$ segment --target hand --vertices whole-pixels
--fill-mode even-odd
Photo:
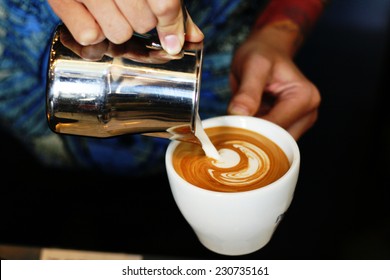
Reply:
[[[74,53],[85,60],[92,61],[100,61],[105,55],[114,58],[123,58],[132,60],[137,62],[144,63],[161,64],[166,63],[172,60],[183,58],[183,52],[173,55],[168,54],[163,50],[157,50],[145,48],[145,40],[137,36],[132,37],[131,39],[122,44],[114,44],[107,40],[101,42],[93,45],[83,46],[76,41],[65,26],[61,26],[60,33],[60,40],[62,44]]]
[[[228,114],[249,115],[260,117],[276,123],[284,128],[297,140],[317,121],[318,109],[321,100],[319,92],[315,85],[306,78],[297,67],[292,60],[291,50],[284,46],[288,45],[288,41],[283,39],[282,34],[274,34],[279,31],[268,30],[267,32],[258,32],[249,37],[237,50],[233,59],[230,77],[231,86],[233,94],[228,109]]]
[[[106,38],[115,44],[120,44],[125,42],[132,37],[134,32],[142,34],[156,28],[162,47],[170,54],[178,54],[182,48],[185,40],[192,42],[199,42],[203,40],[203,34],[193,22],[190,16],[187,14],[186,27],[183,26],[184,21],[183,8],[180,0],[84,0],[47,0],[54,11],[68,28],[76,41],[85,46],[100,43]],[[184,34],[184,28],[186,28],[186,34]]]

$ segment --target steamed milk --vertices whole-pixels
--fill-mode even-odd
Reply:
[[[223,126],[203,129],[198,116],[196,134],[202,145],[201,146],[185,142],[180,143],[173,155],[173,164],[175,169],[181,177],[192,184],[205,189],[224,192],[233,192],[250,190],[262,187],[269,184],[283,176],[289,168],[289,162],[283,151],[272,141],[264,136],[252,131],[242,128]]]
[[[216,160],[220,160],[220,155],[219,153],[207,135],[203,128],[199,115],[197,115],[196,120],[196,126],[195,135],[201,143],[202,148],[204,151],[206,156],[207,156]]]

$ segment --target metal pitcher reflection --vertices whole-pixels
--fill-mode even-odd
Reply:
[[[106,40],[98,44],[90,46],[83,46],[77,43],[65,26],[61,24],[55,30],[50,51],[46,100],[47,105],[47,118],[50,128],[56,133],[103,138],[138,133],[145,135],[199,143],[195,135],[196,118],[198,113],[203,47],[203,43],[186,43],[180,54],[173,56],[168,54],[161,47],[156,36],[150,35],[136,35],[124,44],[118,45],[113,44]]]

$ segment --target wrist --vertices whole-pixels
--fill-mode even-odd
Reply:
[[[326,1],[322,0],[270,0],[270,1],[261,14],[260,14],[253,27],[253,33],[258,34],[267,34],[267,38],[275,43],[288,44],[288,46],[281,47],[286,49],[290,54],[294,54],[306,36],[316,23],[324,8]],[[273,38],[279,36],[282,38]]]
[[[262,26],[262,28],[253,30],[250,37],[263,43],[273,47],[275,49],[291,57],[293,57],[296,51],[303,41],[303,37],[301,32],[299,26],[290,20],[286,19],[275,22],[272,22],[266,25]]]

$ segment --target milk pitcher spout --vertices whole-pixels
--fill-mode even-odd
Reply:
[[[163,50],[159,44],[156,36],[150,35],[135,35],[128,41],[120,45],[113,44],[106,40],[98,44],[90,46],[82,46],[76,42],[65,26],[61,24],[55,30],[50,51],[46,97],[47,120],[50,128],[55,133],[104,138],[129,134],[142,134],[150,136],[199,143],[195,135],[196,118],[198,114],[203,48],[203,43],[186,43],[182,51],[177,55],[170,55]]]

